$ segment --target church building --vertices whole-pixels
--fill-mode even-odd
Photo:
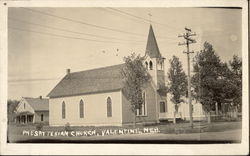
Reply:
[[[124,86],[121,71],[125,64],[121,64],[112,66],[77,72],[72,72],[68,69],[66,74],[63,78],[52,90],[48,95],[49,99],[49,124],[52,126],[63,126],[68,123],[73,126],[102,126],[106,125],[119,126],[134,123],[134,115],[130,107],[130,103],[124,94],[123,89]],[[168,118],[169,110],[173,114],[168,100],[165,84],[165,74],[164,63],[165,59],[161,54],[159,50],[152,26],[150,26],[145,54],[145,59],[144,64],[151,76],[151,80],[150,81],[143,90],[143,94],[144,102],[141,107],[136,113],[137,117],[136,122],[145,124],[150,123],[158,123],[162,120]]]

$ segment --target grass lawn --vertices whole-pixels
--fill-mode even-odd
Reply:
[[[132,129],[136,129],[143,130],[144,128],[148,129],[152,128],[153,129],[157,128],[158,132],[141,134],[137,133],[134,134],[128,133],[125,135],[111,134],[103,136],[96,135],[90,136],[69,137],[63,136],[59,136],[61,135],[50,137],[52,136],[27,136],[23,135],[23,131],[33,131],[31,130],[37,131],[36,126],[32,125],[21,126],[13,125],[8,125],[8,136],[9,142],[18,142],[21,140],[37,139],[44,140],[48,139],[75,140],[79,139],[94,140],[102,140],[116,138],[124,139],[128,138],[129,139],[135,139],[138,135],[141,140],[145,135],[148,139],[155,134],[167,135],[186,134],[197,134],[209,132],[222,132],[232,130],[241,130],[241,122],[236,121],[234,122],[212,122],[210,125],[205,122],[194,122],[194,126],[195,127],[191,128],[189,123],[179,123],[175,124],[171,123],[164,124],[150,125],[146,126],[138,125],[134,128],[133,126],[122,126],[124,127],[108,126],[97,127],[91,126],[77,126],[79,127],[72,126],[65,129],[65,126],[57,127],[51,127],[47,125],[43,126],[41,131],[46,132],[50,131],[51,132],[61,132],[66,130],[73,131],[95,131],[100,135],[107,130],[110,130],[110,132],[117,130]]]

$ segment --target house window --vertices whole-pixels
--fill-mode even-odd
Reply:
[[[65,110],[66,112],[65,107],[65,102],[63,100],[62,107],[62,118],[65,119],[66,117],[66,113]]]
[[[33,120],[33,115],[27,115],[27,122],[32,122]]]
[[[150,70],[153,70],[153,64],[151,60],[149,63],[149,66]]]
[[[148,68],[148,62],[145,62],[145,66],[147,70]]]
[[[22,123],[26,123],[26,118],[23,114],[21,117],[21,121]]]
[[[43,121],[43,114],[41,114],[41,121]]]
[[[161,101],[160,104],[160,113],[162,113],[166,112],[166,106],[164,101]]]
[[[143,102],[140,108],[138,109],[137,110],[137,114],[136,112],[137,116],[145,116],[146,114],[146,94],[145,90],[142,94],[142,98]]]
[[[80,100],[79,108],[80,112],[80,118],[84,118],[84,105],[83,100]]]
[[[107,100],[107,117],[112,117],[112,102],[110,97],[108,97]]]

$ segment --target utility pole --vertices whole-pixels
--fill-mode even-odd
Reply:
[[[192,36],[196,36],[196,34],[191,32],[191,29],[185,27],[186,32],[182,35],[178,35],[178,37],[183,37],[186,41],[184,43],[180,43],[178,44],[179,46],[184,45],[186,45],[187,49],[186,53],[184,50],[184,52],[182,52],[187,54],[188,71],[188,98],[189,110],[190,122],[191,128],[193,128],[193,124],[192,111],[191,94],[191,86],[190,69],[190,53],[194,53],[194,52],[189,50],[189,45],[193,43],[195,43],[197,42],[193,39],[189,37]]]

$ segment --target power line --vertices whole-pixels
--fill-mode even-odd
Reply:
[[[172,27],[171,27],[168,25],[164,24],[154,21],[143,18],[132,14],[124,11],[122,11],[118,9],[112,8],[108,8],[113,10],[119,12],[123,14],[125,14],[132,17],[143,20],[144,21],[151,22],[162,26],[167,27],[172,29],[177,30],[176,28]]]
[[[58,30],[71,33],[79,34],[93,37],[99,37],[101,38],[112,39],[126,41],[140,42],[144,42],[143,41],[129,40],[123,39],[112,37],[103,36],[99,35],[91,34],[87,33],[79,32],[74,31],[60,28],[54,27],[49,26],[35,23],[30,22],[21,20],[20,19],[16,19],[11,17],[7,17],[11,20],[19,22],[26,23],[28,24],[37,26],[51,29],[56,30]]]
[[[42,84],[47,82],[52,81],[60,80],[62,78],[38,78],[34,79],[22,79],[8,80],[8,85],[11,86],[26,85],[30,83]]]
[[[104,29],[116,32],[128,34],[139,36],[141,36],[145,37],[146,35],[135,33],[125,31],[117,29],[110,28],[96,25],[88,23],[81,21],[80,21],[73,19],[59,16],[55,15],[40,11],[28,8],[26,8],[20,7],[22,8],[32,12],[34,12],[45,15],[61,19],[62,20],[64,20],[77,23],[80,24],[81,24],[94,27],[102,29]],[[166,37],[159,36],[158,38],[174,39],[176,38]]]
[[[134,35],[140,36],[144,36],[146,35],[135,33],[129,32],[117,29],[115,29],[107,27],[97,25],[88,23],[81,21],[69,18],[59,16],[55,15],[49,13],[36,10],[28,8],[20,7],[22,8],[32,12],[35,12],[40,14],[45,15],[52,17],[58,18],[59,19],[68,21],[76,23],[85,25],[101,29],[103,29],[116,32],[129,34]]]
[[[117,15],[117,11],[113,10],[110,9],[112,8],[100,8],[103,9],[106,11],[110,11],[109,12],[116,16],[119,16],[124,15],[121,17],[127,17],[129,19],[134,21],[134,18],[130,18],[126,15],[119,13]],[[137,20],[135,21],[141,24],[147,24],[149,23],[141,20]]]
[[[125,15],[133,17],[139,19],[140,21],[144,21],[144,23],[148,23],[150,21],[150,24],[152,22],[153,23],[164,26],[165,28],[166,26],[170,28],[170,27],[164,24],[159,23],[151,20],[147,20],[147,19],[134,15],[130,13],[125,12],[118,9],[112,8],[107,8],[109,9],[117,12],[124,15],[125,13]],[[158,38],[161,38],[174,40],[177,38],[174,37],[168,37],[162,36],[158,36]],[[148,22],[145,22],[146,21]]]
[[[123,44],[125,43],[119,42],[108,41],[96,40],[83,38],[77,37],[75,37],[63,35],[54,34],[54,33],[43,32],[31,30],[23,29],[12,27],[8,27],[11,29],[13,29],[21,31],[36,33],[44,35],[59,37],[65,38],[68,39],[74,39],[88,41],[97,42],[110,43],[114,43]],[[133,45],[133,42],[129,43],[131,44],[132,43]]]
[[[17,22],[25,23],[31,25],[37,26],[45,28],[49,28],[50,29],[62,31],[71,33],[84,35],[94,37],[98,37],[107,39],[111,39],[125,41],[137,42],[141,42],[141,43],[145,41],[133,40],[123,39],[114,37],[110,37],[99,35],[92,34],[86,33],[75,31],[70,30],[66,29],[59,28],[57,27],[53,27],[46,25],[44,25],[36,23],[26,21],[10,17],[8,17],[9,19],[14,21]],[[168,39],[170,38],[165,38],[162,40]],[[168,41],[166,42],[171,43],[173,42],[169,42]]]
[[[119,10],[118,9],[114,10],[113,9],[115,8],[100,8],[105,10],[108,11],[113,14],[114,12],[119,13],[114,15],[118,15],[124,17],[128,17],[128,14],[126,14],[122,12],[118,12]],[[160,38],[172,40],[175,40],[177,38],[173,37],[159,36],[157,37]],[[136,20],[136,22],[140,23],[141,24],[148,24],[148,22],[144,21],[147,19],[143,20],[145,19],[141,20],[141,18],[140,20]],[[129,17],[133,16],[132,17],[136,15],[132,15]],[[135,20],[133,20],[134,21],[135,23]],[[137,17],[139,18],[141,17]],[[129,19],[131,19],[130,17]],[[122,16],[123,15],[125,16]]]
[[[135,18],[145,21],[147,22],[145,23],[147,23],[150,21],[146,19],[132,14],[122,11],[118,9],[108,7],[110,8],[107,8],[123,14],[134,17]]]
[[[9,83],[24,82],[39,81],[45,81],[58,80],[62,78],[33,78],[31,79],[18,79],[8,80]]]
[[[144,23],[148,23],[150,21],[153,23],[158,24],[160,25],[169,27],[169,28],[177,30],[178,29],[169,26],[165,24],[160,23],[155,21],[150,20],[140,17],[127,12],[119,10],[120,9],[111,8],[107,8],[109,9],[117,12],[121,14],[133,17],[142,20],[140,21],[144,21]],[[158,38],[165,38],[170,39],[174,39],[176,38],[168,37],[164,37],[158,36]],[[214,34],[207,34],[203,36],[209,36]],[[228,34],[230,34],[229,32]]]
[[[205,37],[210,36],[218,36],[229,37],[227,36],[233,34],[229,32],[219,32],[223,34],[219,34],[219,33],[215,31],[216,32],[210,32],[210,34],[205,33],[207,34],[203,34],[201,35],[197,34],[197,36]]]

